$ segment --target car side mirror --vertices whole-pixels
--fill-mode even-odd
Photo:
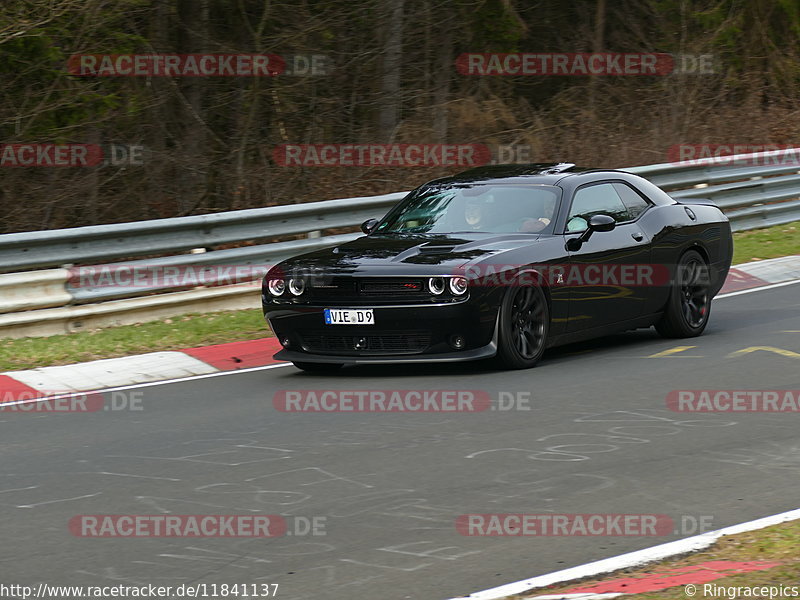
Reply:
[[[588,241],[594,232],[606,232],[611,231],[616,227],[616,222],[613,217],[603,214],[592,215],[589,221],[587,228],[579,237],[569,239],[566,244],[566,250],[573,252],[578,251],[586,241]]]
[[[605,232],[611,231],[616,227],[616,222],[614,218],[608,215],[602,214],[598,214],[591,217],[588,224],[588,231]]]
[[[363,222],[360,227],[362,232],[368,235],[372,233],[378,224],[379,223],[378,219],[372,218]]]

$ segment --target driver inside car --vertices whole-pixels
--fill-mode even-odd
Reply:
[[[489,194],[484,197],[467,197],[464,208],[464,219],[469,230],[474,231],[487,231],[489,210],[489,204],[493,203],[494,199],[493,195]]]

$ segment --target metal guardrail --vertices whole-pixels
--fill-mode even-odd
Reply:
[[[0,235],[0,271],[4,272],[69,264],[93,264],[99,261],[169,253],[303,233],[333,228],[350,227],[387,210],[406,194],[394,193],[379,196],[345,199],[235,211],[212,214],[46,231],[26,232]]]
[[[184,312],[195,306],[206,305],[205,298],[236,298],[237,305],[258,304],[258,295],[251,286],[229,286],[225,291],[214,278],[214,269],[225,265],[252,266],[236,282],[259,280],[267,266],[293,255],[358,238],[358,232],[318,237],[322,230],[353,228],[367,218],[379,217],[408,193],[402,192],[378,196],[352,198],[185,217],[47,231],[0,235],[0,274],[0,308],[0,337],[14,332],[15,313],[28,324],[25,335],[38,335],[30,328],[37,314],[45,323],[50,318],[59,325],[39,328],[46,334],[81,328],[74,319],[76,305],[86,305],[79,311],[85,321],[97,305],[96,313],[115,314],[113,324],[125,321],[118,316],[127,311],[137,312],[138,318],[151,307],[154,318],[175,313],[163,308],[171,305]],[[676,198],[710,198],[727,214],[735,232],[800,220],[800,149],[731,156],[688,163],[665,163],[621,169],[646,178]],[[161,269],[190,267],[207,275],[201,285],[161,283],[143,287],[78,283],[54,269],[45,284],[39,268],[102,264],[95,269]],[[308,238],[250,245],[254,242],[301,234]],[[239,247],[223,248],[232,244],[247,244]],[[185,253],[200,248],[199,253]]]

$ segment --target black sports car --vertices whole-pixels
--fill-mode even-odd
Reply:
[[[329,370],[348,364],[462,361],[494,357],[507,368],[533,367],[547,347],[620,331],[653,326],[666,337],[689,337],[701,334],[708,323],[711,299],[721,289],[732,259],[732,235],[727,217],[708,200],[675,200],[649,181],[622,171],[579,168],[570,163],[482,166],[451,177],[435,180],[412,191],[380,220],[370,219],[361,226],[366,235],[342,245],[289,258],[270,269],[262,285],[263,312],[283,348],[275,356],[305,370]]]

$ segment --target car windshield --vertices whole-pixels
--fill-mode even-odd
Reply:
[[[429,187],[418,190],[388,214],[376,228],[375,233],[517,233],[540,233],[549,231],[555,216],[559,197],[559,188],[547,185],[472,185],[463,184],[444,187]]]

